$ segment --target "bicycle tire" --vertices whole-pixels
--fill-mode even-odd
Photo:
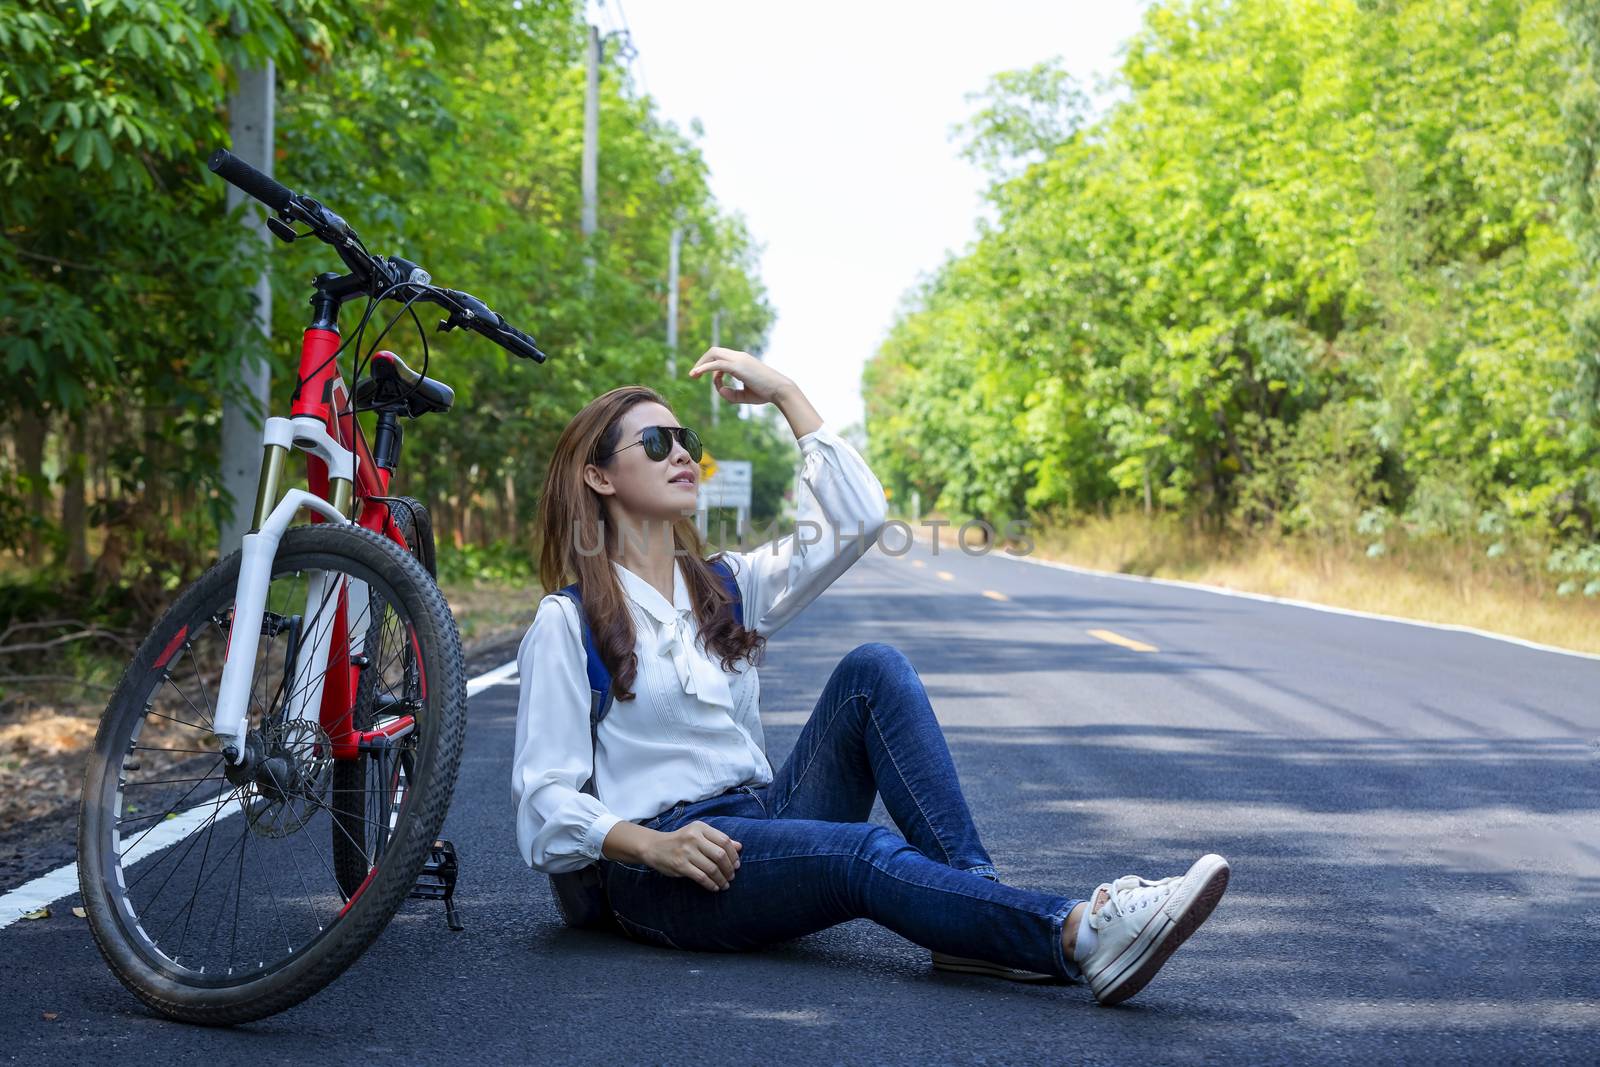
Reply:
[[[296,567],[311,571],[343,568],[401,606],[408,615],[427,674],[426,698],[430,725],[420,746],[407,812],[397,832],[389,861],[375,868],[372,879],[301,949],[254,975],[195,975],[132,936],[134,929],[149,943],[122,879],[117,824],[151,816],[119,818],[128,756],[133,755],[162,685],[170,681],[175,647],[192,652],[191,624],[213,620],[231,608],[242,559],[237,551],[218,563],[179,596],[138,649],[107,705],[85,773],[78,837],[79,875],[84,907],[97,946],[118,979],[147,1006],[169,1018],[206,1025],[231,1025],[271,1016],[310,997],[346,970],[374,941],[409,894],[447,812],[460,761],[464,738],[465,672],[459,634],[440,590],[416,559],[392,542],[357,527],[311,524],[286,531],[272,568],[275,576]],[[246,824],[238,862],[242,873],[254,824]],[[176,852],[176,843],[151,856]],[[135,857],[131,869],[153,857]]]
[[[371,770],[368,759],[364,756],[356,760],[335,762],[333,773],[333,825],[330,829],[334,871],[343,891],[353,894],[367,875],[373,858],[382,847],[381,843],[365,841],[368,811],[355,811],[357,798],[365,796],[364,785]],[[386,503],[406,542],[408,551],[421,563],[431,578],[437,579],[431,519],[424,505],[412,498],[399,497]],[[356,730],[371,730],[376,722],[377,671],[362,670],[353,710],[353,725]],[[365,648],[381,649],[385,620],[375,612],[368,630]],[[410,775],[411,767],[402,755],[395,772]]]

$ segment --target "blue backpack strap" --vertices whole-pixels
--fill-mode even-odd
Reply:
[[[742,626],[744,626],[742,604],[742,598],[732,566],[725,557],[714,561],[708,561],[711,567],[721,578],[728,593],[732,597],[735,620]]]

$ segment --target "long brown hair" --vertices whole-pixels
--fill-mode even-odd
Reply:
[[[634,624],[623,591],[612,567],[612,532],[621,530],[610,517],[607,502],[583,480],[584,467],[599,455],[607,455],[606,467],[619,440],[624,413],[640,402],[655,402],[671,410],[665,399],[652,388],[637,385],[614,388],[591,401],[568,423],[554,449],[540,501],[537,523],[542,539],[539,568],[541,584],[551,592],[574,580],[580,585],[584,610],[601,658],[611,675],[614,700],[632,700],[637,671]],[[687,517],[672,522],[675,559],[681,567],[702,639],[708,651],[720,658],[723,671],[730,671],[741,656],[755,664],[767,638],[740,625],[733,616],[732,602],[710,564],[724,559],[723,552],[709,561],[694,521]]]

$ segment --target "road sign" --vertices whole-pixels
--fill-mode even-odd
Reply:
[[[720,460],[716,462],[715,473],[701,481],[698,503],[698,508],[721,507],[731,507],[749,510],[751,503],[753,473],[751,461]]]
[[[749,521],[753,478],[751,461],[721,460],[716,462],[711,472],[702,476],[697,501],[696,525],[703,537],[708,531],[708,512],[711,507],[728,507],[737,509],[736,531],[741,538]]]

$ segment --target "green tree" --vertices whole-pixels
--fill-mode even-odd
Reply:
[[[311,275],[338,265],[330,250],[314,241],[260,250],[224,212],[225,185],[204,166],[211,149],[226,143],[230,70],[272,59],[278,73],[277,177],[339,210],[375,250],[421,261],[441,283],[473,291],[539,339],[552,358],[543,366],[519,362],[479,337],[429,335],[428,369],[458,389],[457,411],[425,421],[406,454],[405,486],[434,503],[445,543],[523,541],[551,443],[581,402],[624,381],[656,384],[699,426],[709,421],[702,383],[664,382],[667,240],[674,221],[696,234],[683,259],[680,367],[687,367],[708,339],[714,309],[731,344],[760,351],[772,320],[749,232],[712,198],[698,145],[668,124],[615,63],[602,70],[601,233],[586,243],[578,225],[586,25],[577,0],[381,0],[86,0],[71,4],[0,0],[0,358],[12,384],[0,406],[0,508],[7,548],[31,561],[25,577],[42,589],[63,569],[109,595],[149,608],[210,556],[219,501],[215,461],[221,400],[240,355],[267,360],[276,404],[295,369]],[[707,440],[714,453],[749,455],[767,475],[792,465],[792,450],[760,424],[729,418]],[[249,284],[268,263],[275,295],[271,343],[251,327]],[[420,366],[424,353],[408,318],[381,342]],[[397,307],[390,305],[366,336],[369,345]]]
[[[1589,5],[1542,0],[1382,0],[1312,4],[1287,0],[1196,0],[1152,5],[1121,66],[1125,100],[1089,122],[1080,91],[1057,63],[996,77],[966,132],[968,157],[988,167],[997,221],[910,298],[868,373],[882,394],[868,411],[875,460],[951,508],[980,512],[1016,505],[1066,515],[1128,501],[1228,522],[1344,537],[1369,509],[1390,508],[1415,532],[1462,535],[1494,517],[1538,542],[1595,538],[1596,286],[1597,25]],[[929,442],[915,421],[937,411],[945,441]]]

